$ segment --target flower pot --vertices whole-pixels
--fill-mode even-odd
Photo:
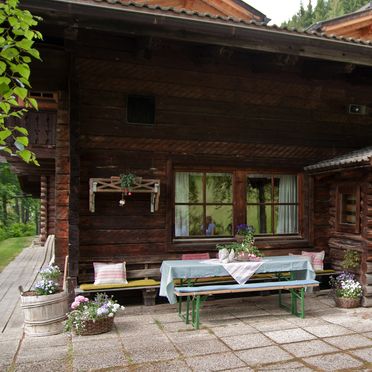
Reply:
[[[251,253],[245,252],[238,252],[236,255],[236,259],[239,261],[260,261],[261,259],[262,258],[257,256],[255,257],[250,254]]]
[[[24,292],[21,296],[21,306],[23,310],[24,318],[24,327],[25,333],[31,336],[47,336],[62,333],[64,327],[63,322],[66,318],[66,314],[68,310],[68,294],[65,290],[57,293],[49,295],[34,295],[34,292]]]
[[[355,308],[359,307],[361,302],[361,298],[354,298],[338,297],[334,297],[335,301],[337,307],[342,308]]]
[[[113,325],[114,319],[114,317],[107,317],[99,319],[98,319],[94,321],[92,320],[88,320],[83,322],[83,328],[78,331],[75,330],[75,333],[81,335],[81,336],[94,335],[104,333],[111,331]]]

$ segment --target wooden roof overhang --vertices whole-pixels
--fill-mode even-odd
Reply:
[[[372,6],[370,5],[364,8],[363,8],[358,11],[335,18],[319,22],[309,27],[308,30],[311,31],[324,32],[328,34],[340,35],[360,38],[362,39],[371,40],[372,28]]]
[[[323,34],[299,32],[294,30],[281,29],[275,26],[266,26],[252,21],[248,22],[231,18],[207,16],[184,11],[167,10],[157,7],[135,6],[116,2],[116,0],[109,1],[81,0],[27,0],[23,5],[36,14],[42,15],[46,23],[68,27],[73,30],[81,28],[111,32],[115,34],[121,34],[154,37],[198,43],[231,47],[257,51],[307,57],[316,59],[372,66],[372,42],[355,41],[339,37],[329,37]]]
[[[372,168],[372,147],[369,147],[361,149],[346,154],[322,161],[312,165],[307,166],[303,169],[309,174],[315,175],[322,173],[330,173],[337,172],[349,169],[366,168]]]

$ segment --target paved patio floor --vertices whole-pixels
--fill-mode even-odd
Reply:
[[[8,326],[0,335],[0,371],[93,371],[97,370],[110,371],[281,371],[372,371],[372,309],[363,308],[346,310],[335,308],[331,299],[326,296],[306,296],[306,319],[299,319],[278,308],[276,295],[235,299],[223,299],[207,301],[201,312],[202,328],[197,331],[181,322],[176,313],[175,306],[166,304],[152,307],[136,306],[127,306],[125,311],[116,317],[114,328],[110,333],[94,336],[73,336],[65,334],[47,337],[30,337],[23,334],[19,314],[12,317],[19,320],[8,322]]]

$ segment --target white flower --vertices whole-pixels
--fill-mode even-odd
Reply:
[[[115,315],[113,313],[109,313],[108,316],[109,317],[113,317]]]

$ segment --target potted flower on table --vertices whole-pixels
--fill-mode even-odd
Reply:
[[[104,293],[98,293],[93,301],[83,296],[77,296],[71,306],[72,311],[68,313],[65,325],[65,331],[71,332],[71,331],[79,335],[93,335],[108,332],[112,329],[114,318],[119,309],[124,310],[124,307],[119,305],[116,300]]]
[[[246,261],[259,261],[263,255],[261,251],[255,246],[254,231],[253,226],[243,224],[238,226],[237,231],[241,233],[243,238],[241,241],[237,239],[237,242],[228,243],[224,244],[217,244],[217,248],[219,252],[218,256],[221,262],[227,262],[235,260]]]

